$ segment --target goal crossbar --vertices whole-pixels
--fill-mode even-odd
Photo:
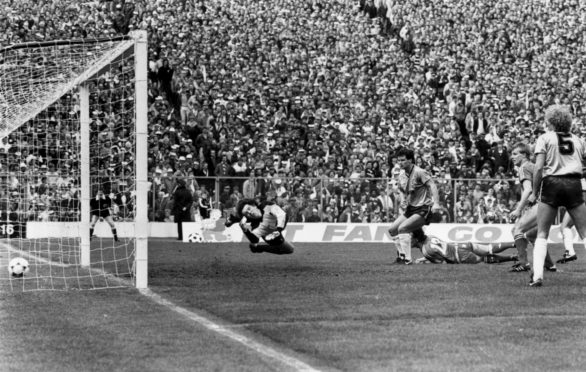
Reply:
[[[34,99],[21,106],[22,109],[17,110],[12,114],[8,114],[11,105],[4,96],[0,97],[0,111],[7,113],[0,118],[0,140],[16,129],[42,112],[61,97],[81,84],[101,73],[108,65],[113,63],[118,59],[129,53],[133,53],[135,41],[130,36],[110,39],[99,39],[45,42],[39,43],[27,43],[9,46],[2,49],[0,53],[0,59],[4,59],[5,54],[12,51],[34,47],[36,48],[94,44],[108,42],[112,42],[112,48],[84,66],[78,66],[82,72],[76,75],[72,74],[68,79],[63,79],[61,83],[55,85],[54,89],[44,92],[39,96],[34,96]],[[6,80],[6,73],[10,66],[7,66],[0,60],[0,81]]]

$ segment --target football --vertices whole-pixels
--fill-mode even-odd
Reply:
[[[204,241],[203,235],[197,232],[195,232],[190,234],[189,233],[188,240],[189,242],[198,243],[203,243]]]
[[[23,277],[29,270],[29,264],[27,260],[23,258],[19,257],[15,258],[10,261],[8,269],[11,276],[16,277]]]

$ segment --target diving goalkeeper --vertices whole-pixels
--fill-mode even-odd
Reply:
[[[294,246],[283,237],[282,233],[287,223],[287,216],[284,210],[276,204],[269,202],[258,203],[252,199],[243,199],[238,204],[236,210],[237,216],[230,215],[225,224],[227,228],[238,221],[244,234],[248,239],[250,243],[249,247],[253,253],[260,253],[264,252],[276,254],[291,254],[294,250]]]

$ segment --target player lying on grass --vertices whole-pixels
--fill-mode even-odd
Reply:
[[[468,242],[462,243],[445,242],[438,238],[433,236],[426,235],[421,228],[412,233],[412,247],[420,248],[424,257],[417,259],[415,263],[439,263],[460,264],[495,263],[514,261],[518,258],[514,255],[507,256],[496,254],[502,252],[507,249],[516,247],[514,242],[510,242],[490,244],[484,244]]]
[[[269,202],[258,203],[252,199],[244,199],[239,202],[236,209],[237,215],[230,215],[227,220],[225,226],[229,227],[234,223],[238,222],[244,234],[250,242],[249,247],[253,253],[260,253],[264,252],[276,254],[291,254],[294,250],[294,246],[283,237],[282,233],[286,226],[287,222],[287,216],[284,210],[276,204]],[[261,243],[261,239],[266,243]]]

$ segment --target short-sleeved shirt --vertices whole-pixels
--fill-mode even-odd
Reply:
[[[543,134],[537,139],[534,152],[536,154],[545,154],[545,161],[543,169],[543,177],[554,176],[582,175],[582,160],[586,151],[586,144],[579,138],[571,133],[549,132]]]
[[[399,188],[406,196],[407,204],[414,207],[418,207],[426,205],[432,205],[433,201],[431,193],[427,185],[431,178],[427,172],[421,168],[414,165],[409,174],[405,171],[399,175]]]
[[[535,164],[529,161],[525,161],[519,168],[518,173],[518,177],[520,184],[521,182],[522,185],[525,180],[530,180],[528,181],[533,182],[533,178],[535,166]]]

